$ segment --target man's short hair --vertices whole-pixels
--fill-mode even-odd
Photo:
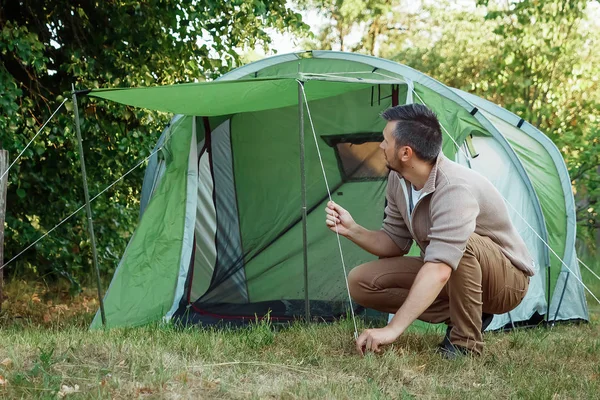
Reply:
[[[432,163],[437,159],[442,147],[442,135],[440,125],[436,115],[432,110],[425,106],[420,104],[409,104],[389,108],[381,114],[386,121],[398,121],[393,132],[397,148],[404,146],[409,146],[418,157],[423,160]]]

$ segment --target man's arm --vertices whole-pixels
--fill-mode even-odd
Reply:
[[[379,257],[388,257],[401,256],[408,253],[413,242],[413,239],[396,202],[399,180],[396,174],[391,172],[388,181],[386,196],[387,204],[385,210],[385,216],[382,229],[378,230],[369,230],[355,223],[355,222],[347,211],[332,201],[329,202],[326,209],[327,215],[327,225],[333,232],[337,232],[346,237],[365,250]]]
[[[384,328],[376,329],[367,329],[360,335],[356,343],[357,349],[360,354],[364,354],[364,351],[372,351],[379,352],[379,346],[392,343],[430,306],[437,297],[448,280],[452,271],[451,267],[443,263],[434,263],[428,262],[420,269],[410,290],[407,298],[388,325]]]
[[[387,233],[382,230],[369,230],[356,223],[351,216],[349,212],[334,202],[330,201],[327,206],[326,211],[327,215],[326,224],[333,231],[349,239],[362,248],[374,255],[381,257],[387,257],[400,256],[406,253],[400,249]]]
[[[384,230],[369,230],[357,224],[350,232],[347,238],[368,252],[379,257],[391,257],[404,255],[406,252],[402,251]]]

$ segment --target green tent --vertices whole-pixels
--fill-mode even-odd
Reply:
[[[237,325],[268,314],[275,322],[307,316],[326,321],[345,315],[350,307],[336,237],[324,225],[324,210],[328,195],[313,135],[314,130],[333,199],[348,209],[360,224],[377,230],[383,220],[387,171],[378,147],[385,122],[379,114],[393,104],[424,103],[436,112],[443,127],[445,155],[487,176],[505,197],[513,222],[529,247],[538,267],[524,302],[509,314],[495,316],[490,329],[545,320],[589,320],[575,249],[575,208],[568,172],[559,151],[544,134],[509,111],[473,95],[449,87],[409,67],[378,58],[344,52],[314,51],[275,56],[235,69],[214,82],[143,88],[94,90],[89,95],[135,106],[177,114],[159,139],[144,178],[140,223],[129,243],[105,297],[107,323],[109,327],[138,325],[163,319],[208,324],[224,321]],[[342,247],[346,265],[351,268],[375,258],[343,238]],[[97,314],[92,327],[101,325]]]

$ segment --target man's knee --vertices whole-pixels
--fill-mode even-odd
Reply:
[[[365,264],[363,264],[358,266],[351,270],[348,276],[348,284],[351,297],[357,301],[364,289],[365,285],[365,281],[364,270]]]
[[[373,269],[374,265],[371,263],[366,263],[356,267],[348,274],[348,286],[352,299],[359,304],[366,307],[373,307],[373,294],[380,290],[374,286],[373,281],[375,277]]]

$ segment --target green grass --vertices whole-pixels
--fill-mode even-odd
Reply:
[[[9,398],[54,398],[62,391],[78,388],[69,398],[129,398],[141,396],[151,398],[371,398],[376,399],[399,398],[517,398],[521,399],[592,398],[600,394],[600,326],[596,323],[582,325],[486,334],[485,356],[448,362],[431,351],[441,337],[435,334],[422,335],[414,333],[404,335],[382,355],[372,355],[362,358],[355,354],[352,337],[353,328],[349,320],[329,325],[296,325],[274,331],[268,323],[260,323],[246,329],[234,331],[190,328],[181,330],[159,325],[136,328],[90,332],[80,327],[63,328],[13,327],[1,329],[0,359],[5,360],[0,372],[6,383],[0,391],[0,395]]]
[[[352,321],[346,320],[334,324],[304,325],[299,323],[282,329],[274,329],[266,321],[241,330],[179,329],[164,325],[90,332],[86,329],[97,306],[90,290],[76,297],[68,297],[66,287],[51,295],[39,287],[13,281],[7,291],[8,297],[0,323],[0,398],[80,398],[119,399],[123,398],[284,399],[410,399],[414,398],[557,399],[600,398],[600,307],[589,297],[591,323],[579,325],[558,325],[552,329],[544,328],[485,334],[486,348],[483,357],[448,361],[432,352],[441,337],[439,333],[407,333],[380,355],[357,356],[354,349]],[[584,279],[594,293],[600,294],[600,283],[587,272],[582,271]],[[596,261],[591,267],[598,271],[600,267]]]

